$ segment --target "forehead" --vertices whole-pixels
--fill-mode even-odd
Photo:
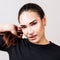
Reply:
[[[40,19],[39,14],[38,16],[37,12],[28,11],[24,11],[20,16],[20,23],[21,25],[25,25],[28,24],[34,20],[36,20]]]

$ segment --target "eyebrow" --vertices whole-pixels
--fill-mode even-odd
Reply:
[[[31,22],[29,23],[31,24],[37,20],[35,19]]]
[[[28,24],[31,24],[37,20],[35,18],[33,21]],[[25,27],[27,25],[20,25],[21,27]]]

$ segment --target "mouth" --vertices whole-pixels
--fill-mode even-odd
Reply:
[[[33,35],[28,38],[31,40],[35,40],[37,35]]]

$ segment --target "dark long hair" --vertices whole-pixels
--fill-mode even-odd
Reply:
[[[17,40],[16,41],[17,36],[13,35],[11,32],[5,31],[7,32],[0,32],[0,36],[3,38],[4,44],[2,44],[8,48],[13,45],[15,45]]]
[[[41,19],[43,18],[45,14],[42,8],[38,5],[34,3],[28,3],[21,7],[20,11],[19,9],[18,17],[18,21],[20,24],[20,20],[19,19],[21,14],[25,11],[30,11],[37,12]]]
[[[8,48],[12,46],[15,46],[18,40],[22,38],[23,32],[22,34],[21,30],[18,30],[17,33],[18,36],[12,34],[12,33],[8,31],[4,32],[0,32],[0,36],[2,36],[5,43],[3,45],[7,47]]]

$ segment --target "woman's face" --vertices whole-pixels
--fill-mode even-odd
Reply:
[[[44,37],[44,27],[46,23],[45,18],[44,16],[42,20],[36,12],[29,11],[25,11],[20,15],[19,20],[20,18],[20,25],[22,30],[24,34],[28,39],[30,42],[35,43],[39,43]]]

